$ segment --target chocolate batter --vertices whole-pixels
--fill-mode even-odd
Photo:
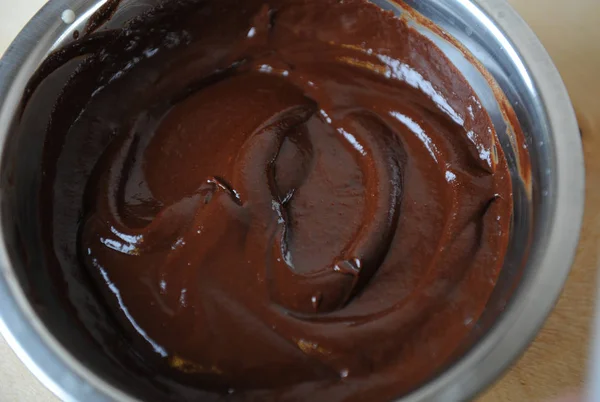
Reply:
[[[142,360],[176,381],[206,390],[204,400],[220,400],[223,394],[234,400],[388,401],[415,388],[446,365],[482,312],[495,284],[507,246],[512,207],[511,183],[507,165],[489,117],[471,87],[437,47],[402,20],[362,0],[199,0],[168,3],[133,21],[120,31],[89,32],[45,63],[34,83],[71,58],[78,64],[54,110],[46,142],[43,188],[47,197],[42,214],[51,251],[49,258],[66,265],[73,258],[91,277],[111,313]]]

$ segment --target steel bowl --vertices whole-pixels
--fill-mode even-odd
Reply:
[[[415,19],[412,24],[436,43],[469,80],[491,116],[511,169],[515,199],[509,250],[496,288],[481,318],[454,358],[437,375],[401,399],[407,402],[469,400],[493,381],[519,356],[536,334],[559,296],[574,257],[583,215],[584,173],[580,136],[574,112],[564,85],[550,58],[532,31],[504,0],[406,0],[407,5],[437,25],[442,31],[432,30]],[[18,124],[19,106],[28,80],[48,54],[73,39],[74,30],[82,30],[88,18],[108,0],[50,0],[17,36],[0,62],[0,229],[0,332],[31,371],[60,398],[68,401],[161,400],[160,390],[146,391],[144,381],[106,357],[105,352],[80,326],[74,324],[62,297],[50,289],[52,280],[42,257],[38,213],[44,116],[42,112],[26,130]],[[503,103],[514,111],[524,134],[531,164],[531,178],[524,178],[519,169],[519,151],[512,140],[511,124],[501,112]],[[157,0],[124,0],[108,25],[114,27],[149,8]],[[403,8],[387,0],[372,0],[381,7],[401,13]],[[76,20],[69,25],[60,16],[67,8],[75,12]],[[84,283],[70,282],[71,291],[89,292]],[[469,61],[469,53],[479,62],[474,64]]]

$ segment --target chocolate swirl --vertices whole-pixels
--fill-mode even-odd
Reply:
[[[437,47],[398,18],[362,1],[248,1],[193,1],[162,6],[118,32],[88,35],[73,46],[85,58],[65,89],[54,115],[69,114],[69,119],[55,119],[50,131],[69,123],[60,151],[49,159],[55,191],[53,224],[67,220],[61,210],[82,210],[77,246],[80,264],[91,274],[109,307],[136,349],[168,374],[207,389],[253,399],[301,400],[314,392],[320,400],[384,400],[401,394],[429,377],[448,360],[481,313],[494,286],[506,248],[512,204],[509,172],[491,123],[473,90]],[[77,107],[67,100],[76,87],[83,102]],[[82,88],[90,88],[87,98],[81,95]],[[104,45],[89,51],[96,41]]]

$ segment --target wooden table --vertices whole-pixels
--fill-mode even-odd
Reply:
[[[585,377],[590,324],[593,313],[596,288],[596,272],[598,265],[598,250],[600,235],[600,40],[600,27],[596,25],[600,12],[600,0],[573,0],[566,2],[559,0],[509,0],[536,32],[552,56],[566,83],[575,106],[582,130],[586,163],[586,206],[582,236],[574,266],[561,298],[540,334],[517,364],[494,386],[480,398],[478,402],[538,402],[563,394],[567,391],[581,388]]]

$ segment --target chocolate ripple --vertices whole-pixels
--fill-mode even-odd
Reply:
[[[212,392],[214,400],[227,393],[240,400],[386,400],[412,389],[444,366],[482,313],[501,269],[507,245],[512,207],[511,178],[491,121],[472,88],[435,45],[397,17],[361,0],[217,1],[167,2],[118,31],[89,33],[48,63],[52,70],[76,56],[80,62],[56,106],[46,146],[45,181],[52,190],[52,203],[44,208],[58,262],[77,264],[91,275],[108,308],[138,353],[165,375]],[[64,232],[78,233],[74,244]]]

